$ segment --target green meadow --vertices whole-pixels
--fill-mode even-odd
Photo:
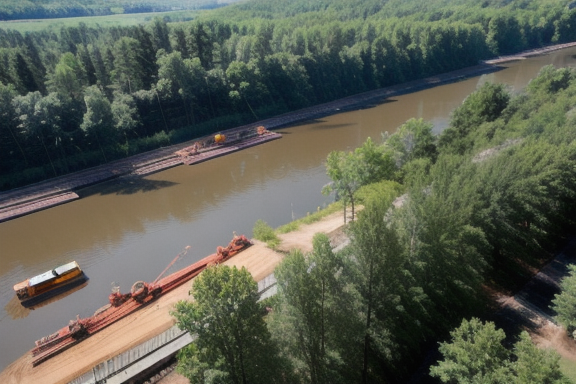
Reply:
[[[5,21],[0,21],[0,28],[7,30],[15,30],[21,33],[47,30],[59,30],[63,27],[68,27],[75,26],[82,22],[89,27],[99,26],[104,28],[117,26],[126,27],[146,23],[157,17],[167,18],[171,21],[185,21],[194,19],[201,11],[182,11],[149,13],[120,14],[104,16],[79,17],[52,19],[36,19]]]

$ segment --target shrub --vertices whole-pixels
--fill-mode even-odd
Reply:
[[[279,245],[280,241],[273,228],[268,225],[267,223],[262,220],[258,220],[255,224],[253,230],[253,234],[254,238],[261,241],[266,242],[269,247],[274,249]]]

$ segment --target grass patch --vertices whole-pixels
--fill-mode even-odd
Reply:
[[[89,27],[100,27],[105,28],[119,26],[125,27],[138,25],[148,23],[157,16],[164,17],[169,17],[174,23],[183,20],[191,20],[197,17],[201,11],[192,10],[190,11],[180,11],[168,12],[146,13],[121,14],[102,16],[93,16],[50,19],[35,19],[4,21],[0,21],[0,28],[7,30],[9,29],[18,31],[21,33],[48,30],[58,31],[63,27],[77,27],[80,22],[84,23]]]
[[[257,220],[253,228],[253,237],[258,240],[264,242],[272,249],[276,249],[280,243],[280,239],[277,235],[291,232],[297,230],[302,225],[310,224],[316,222],[329,215],[335,212],[340,211],[343,209],[341,202],[334,202],[326,207],[325,209],[319,210],[302,218],[281,226],[275,230],[262,220],[261,219]]]
[[[334,202],[326,207],[325,209],[319,210],[300,219],[291,222],[281,226],[276,230],[276,233],[281,234],[288,233],[299,229],[300,225],[304,225],[314,223],[331,214],[338,211],[342,211],[343,207],[341,202]]]
[[[573,361],[568,359],[564,357],[561,357],[560,362],[559,360],[560,369],[565,376],[573,383],[576,384],[576,365]]]
[[[258,240],[266,243],[270,248],[274,249],[280,244],[280,240],[272,227],[271,227],[264,221],[259,219],[256,222],[253,229],[253,234],[254,238]]]

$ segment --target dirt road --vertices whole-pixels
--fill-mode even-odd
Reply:
[[[514,335],[521,330],[525,330],[530,333],[533,341],[542,348],[548,348],[556,350],[562,356],[576,363],[576,342],[568,336],[566,330],[556,324],[554,318],[555,314],[551,307],[554,296],[560,292],[560,283],[563,278],[568,275],[568,265],[576,262],[576,239],[573,239],[558,255],[541,269],[522,289],[512,296],[501,295],[496,297],[496,301],[500,304],[501,309],[495,314],[494,319],[498,327],[503,328],[508,335]]]

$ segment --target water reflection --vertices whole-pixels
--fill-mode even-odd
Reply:
[[[87,286],[89,281],[87,279],[84,283],[58,295],[52,297],[36,305],[29,307],[24,307],[21,303],[19,299],[14,295],[10,301],[5,305],[4,309],[9,316],[13,319],[19,319],[27,317],[31,311],[41,308],[56,302],[62,299]]]

